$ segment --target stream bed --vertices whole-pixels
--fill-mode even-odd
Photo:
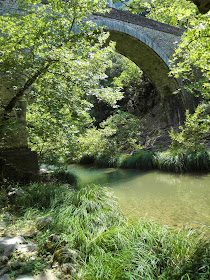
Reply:
[[[155,220],[163,224],[173,227],[179,227],[184,226],[193,227],[198,227],[203,225],[210,226],[210,174],[179,174],[157,171],[144,172],[139,170],[133,170],[109,168],[98,168],[91,166],[70,165],[68,168],[73,173],[78,176],[81,184],[90,184],[92,183],[108,187],[113,191],[113,195],[118,199],[119,205],[123,213],[130,219],[138,219],[144,217]]]

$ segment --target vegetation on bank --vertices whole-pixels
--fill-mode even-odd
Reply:
[[[74,265],[74,273],[66,272],[71,274],[72,279],[95,279],[99,280],[110,279],[132,279],[195,280],[209,280],[209,264],[210,257],[208,241],[204,237],[204,229],[193,230],[184,228],[177,231],[160,225],[155,222],[142,219],[135,222],[129,222],[122,214],[110,190],[95,185],[85,186],[80,189],[69,189],[69,186],[56,183],[38,183],[20,187],[24,192],[21,196],[17,196],[15,200],[5,204],[8,210],[12,213],[3,234],[25,234],[33,236],[33,241],[38,243],[38,255],[23,268],[9,271],[11,275],[16,276],[20,273],[36,272],[46,268],[46,257],[51,266],[57,261],[61,267],[65,264],[65,259],[56,259],[57,251],[65,248],[73,250],[77,256]],[[38,227],[38,222],[43,216],[51,219],[49,224],[43,227]],[[26,258],[25,255],[12,256],[19,260]],[[62,272],[61,279],[69,278]],[[52,241],[52,236],[56,237]]]
[[[106,166],[111,167],[132,168],[136,168],[144,170],[156,169],[179,172],[206,171],[210,171],[210,151],[207,147],[210,127],[209,126],[209,104],[200,104],[196,109],[194,114],[190,114],[187,110],[186,115],[185,127],[180,126],[178,131],[171,130],[169,134],[171,139],[170,149],[163,151],[155,151],[149,152],[144,150],[145,147],[140,145],[141,137],[141,121],[128,113],[120,112],[110,117],[105,121],[101,123],[100,128],[95,128],[87,129],[85,134],[79,137],[77,145],[76,153],[70,157],[81,163],[93,163],[102,167]]]
[[[128,154],[120,154],[105,156],[103,154],[99,154],[95,156],[90,156],[86,155],[80,158],[79,163],[82,164],[94,164],[100,167],[110,167],[129,168],[145,170],[149,170],[156,169],[175,172],[195,172],[210,171],[210,152],[206,150],[202,150],[193,152],[186,153],[185,151],[181,150],[176,151],[172,150],[160,152],[147,152],[141,151],[132,155]]]

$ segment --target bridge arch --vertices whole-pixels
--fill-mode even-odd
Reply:
[[[127,12],[114,9],[112,9],[110,13],[103,16],[96,15],[91,19],[99,26],[103,26],[110,34],[109,39],[107,40],[116,42],[116,51],[128,58],[141,68],[150,79],[155,86],[158,92],[163,96],[169,95],[178,89],[179,85],[178,81],[173,77],[169,77],[170,65],[168,60],[172,59],[175,46],[175,42],[179,41],[182,32],[180,29],[169,26],[146,18],[138,15],[133,15]]]

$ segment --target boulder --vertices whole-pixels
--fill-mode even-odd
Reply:
[[[46,216],[48,217],[43,217],[38,219],[37,222],[37,227],[40,229],[46,228],[47,227],[52,223],[53,219],[52,217]]]
[[[58,250],[54,253],[53,260],[54,262],[58,262],[59,264],[60,265],[66,263],[74,263],[78,260],[80,259],[80,255],[75,251],[67,248],[63,248]]]
[[[8,274],[4,274],[4,275],[0,277],[0,280],[11,280],[11,279]]]
[[[12,237],[9,236],[7,237],[0,238],[0,255],[4,256],[5,257],[10,258],[15,250],[17,250],[22,253],[31,252],[32,252],[36,251],[37,247],[35,244],[27,242],[24,237],[20,236]]]

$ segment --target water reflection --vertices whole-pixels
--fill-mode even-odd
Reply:
[[[126,170],[110,168],[104,169],[98,169],[94,167],[83,167],[74,165],[69,167],[80,179],[83,184],[94,183],[104,185],[113,189],[115,196],[118,197],[120,206],[125,214],[132,219],[137,219],[143,217],[153,218],[165,224],[172,226],[180,226],[184,225],[193,226],[198,226],[202,224],[210,225],[210,175],[199,175],[185,174],[187,175],[166,173],[157,171],[148,172],[144,172],[136,170]]]

